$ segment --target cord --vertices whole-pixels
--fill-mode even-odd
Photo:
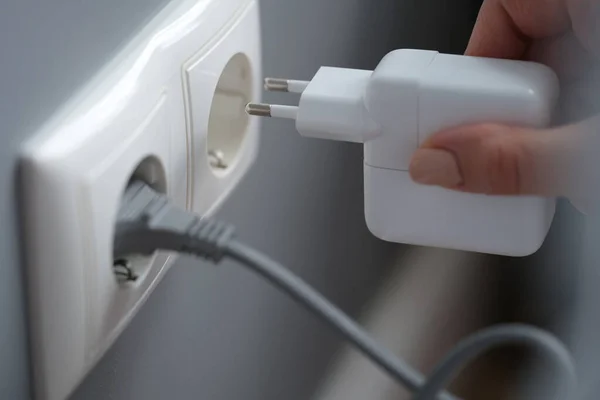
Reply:
[[[568,350],[553,336],[537,328],[520,325],[505,325],[488,329],[472,336],[459,344],[442,362],[426,382],[421,374],[377,342],[353,320],[301,279],[279,264],[261,253],[233,239],[234,229],[229,225],[200,217],[174,206],[165,195],[160,194],[141,182],[133,182],[128,188],[124,196],[123,204],[118,215],[113,254],[116,260],[132,254],[151,254],[158,250],[174,251],[202,257],[218,263],[225,257],[229,257],[250,268],[318,316],[396,380],[416,394],[414,400],[430,400],[438,398],[444,400],[459,400],[454,396],[442,390],[463,365],[491,347],[512,343],[522,343],[533,344],[551,355],[554,361],[562,368],[569,383],[566,387],[573,388],[575,380],[574,364]]]
[[[255,250],[236,241],[232,241],[226,248],[225,254],[238,261],[243,265],[249,267],[290,296],[306,308],[319,316],[335,330],[356,346],[362,353],[382,368],[395,379],[412,391],[418,390],[424,383],[424,377],[404,361],[398,358],[377,342],[362,328],[338,308],[298,277],[277,263]],[[443,393],[439,398],[445,400],[457,400],[457,398],[447,393]]]
[[[561,342],[554,336],[543,330],[529,326],[517,324],[502,325],[482,330],[469,337],[457,345],[438,365],[422,387],[418,391],[412,400],[429,400],[434,398],[467,364],[478,356],[494,347],[512,344],[525,344],[540,349],[551,357],[556,365],[562,369],[564,379],[560,382],[558,391],[560,395],[556,398],[566,398],[575,388],[576,376],[575,367],[569,352]]]

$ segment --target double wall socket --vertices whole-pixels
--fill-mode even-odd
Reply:
[[[111,345],[159,281],[172,261],[173,255],[159,253],[148,259],[126,260],[138,279],[123,283],[115,276],[112,249],[115,218],[124,189],[132,177],[138,177],[167,193],[179,205],[205,215],[212,213],[238,183],[255,159],[258,143],[258,120],[248,120],[244,111],[245,103],[259,96],[261,76],[258,5],[255,0],[183,0],[169,5],[76,97],[72,100],[27,143],[24,149],[21,175],[32,352],[36,399],[64,400]]]

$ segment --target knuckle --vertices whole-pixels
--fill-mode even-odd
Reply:
[[[486,157],[485,162],[485,173],[487,177],[489,194],[516,194],[521,192],[523,177],[522,177],[526,156],[521,147],[507,136],[503,135],[490,138],[484,141],[482,154]]]
[[[489,140],[490,138],[494,138],[502,134],[506,131],[506,127],[491,123],[481,123],[471,127],[471,131],[474,137],[481,141]]]

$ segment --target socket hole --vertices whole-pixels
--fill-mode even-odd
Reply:
[[[124,258],[114,260],[113,265],[113,270],[118,282],[120,283],[133,282],[137,281],[139,277],[136,273],[132,267],[130,260]]]
[[[136,180],[140,180],[144,182],[160,193],[167,193],[166,179],[166,175],[161,163],[155,156],[147,156],[137,167],[132,174],[127,185]]]
[[[118,283],[121,284],[134,284],[143,281],[151,267],[156,255],[149,256],[133,256],[113,260],[113,272]],[[161,163],[155,156],[149,156],[143,160],[133,172],[128,182],[128,186],[132,181],[141,180],[148,184],[155,190],[162,193],[167,193],[166,175]]]
[[[226,170],[234,164],[245,137],[249,120],[244,108],[252,98],[252,74],[250,62],[247,56],[241,53],[237,53],[228,62],[220,76],[213,98],[211,106],[208,125],[207,142],[208,161],[212,170],[218,173]]]

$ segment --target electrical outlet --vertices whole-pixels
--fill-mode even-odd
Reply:
[[[244,112],[245,101],[259,96],[261,75],[258,6],[256,0],[183,0],[170,5],[154,20],[78,95],[25,144],[22,162],[22,188],[32,355],[36,398],[46,400],[64,400],[112,344],[157,284],[172,262],[174,255],[160,253],[148,258],[112,260],[114,224],[123,191],[132,177],[140,178],[169,195],[175,203],[204,215],[213,213],[245,174],[255,158],[258,144],[258,121],[247,119]]]

